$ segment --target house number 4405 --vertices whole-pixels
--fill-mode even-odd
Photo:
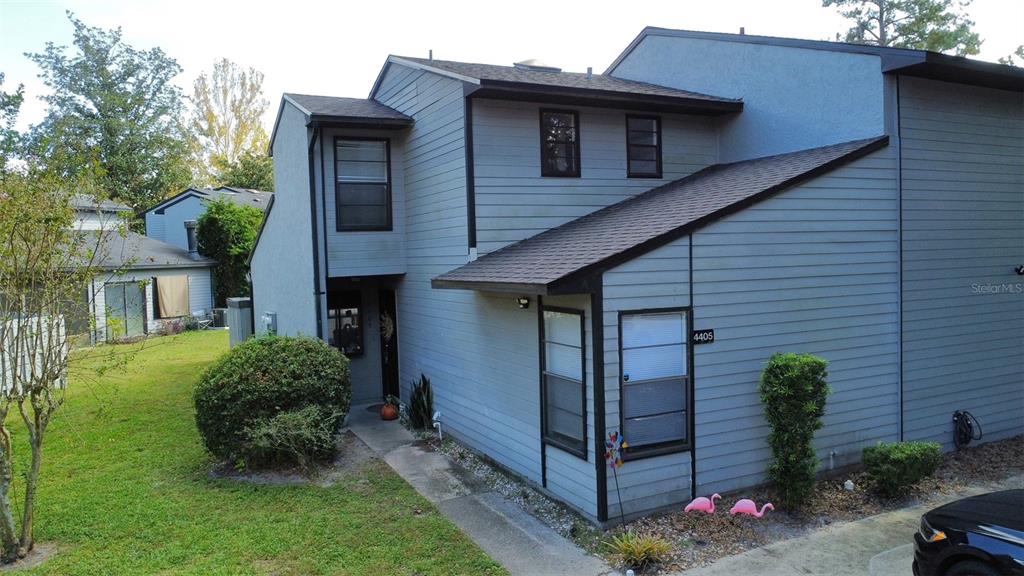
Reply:
[[[701,330],[694,330],[692,336],[692,342],[695,344],[707,344],[715,342],[715,334],[713,329],[703,329]]]

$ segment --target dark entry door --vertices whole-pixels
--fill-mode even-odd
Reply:
[[[395,290],[381,289],[379,293],[381,355],[382,371],[382,382],[384,395],[399,395],[398,337]]]

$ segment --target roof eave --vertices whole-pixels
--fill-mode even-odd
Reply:
[[[883,56],[883,72],[919,77],[930,79],[1020,92],[1024,92],[1024,69],[986,62],[971,60],[927,51],[921,59],[914,61],[887,60]]]
[[[534,283],[469,281],[446,279],[441,277],[431,279],[431,287],[435,289],[457,289],[499,293],[517,294],[548,295],[548,288],[547,284]]]
[[[743,102],[739,100],[710,100],[706,99],[629,93],[589,88],[576,88],[491,80],[482,80],[479,87],[469,92],[472,97],[481,98],[531,101],[560,104],[592,105],[599,107],[611,107],[647,111],[656,111],[705,115],[720,115],[742,112]]]
[[[398,130],[410,127],[414,122],[412,118],[374,118],[317,114],[307,116],[307,126],[315,125],[325,127]]]

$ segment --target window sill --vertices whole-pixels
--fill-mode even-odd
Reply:
[[[586,448],[586,440],[583,441],[583,447],[575,446],[569,442],[561,440],[555,437],[543,437],[543,442],[548,445],[559,449],[584,460],[584,461],[588,461],[588,456]]]
[[[622,457],[623,461],[630,461],[691,451],[692,447],[690,442],[678,442],[666,443],[657,445],[645,446],[637,448],[628,448],[622,452]]]
[[[663,178],[662,174],[627,174],[627,179],[661,179]]]
[[[393,231],[392,225],[387,227],[369,228],[336,228],[336,232],[341,233],[364,232],[389,232]]]
[[[578,173],[574,174],[543,174],[542,172],[541,177],[546,178],[579,178],[582,176]]]

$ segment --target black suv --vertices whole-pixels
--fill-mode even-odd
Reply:
[[[934,509],[923,515],[919,532],[915,534],[915,555],[913,570],[914,576],[981,576],[1024,575],[1024,490],[1006,490],[962,499]]]

